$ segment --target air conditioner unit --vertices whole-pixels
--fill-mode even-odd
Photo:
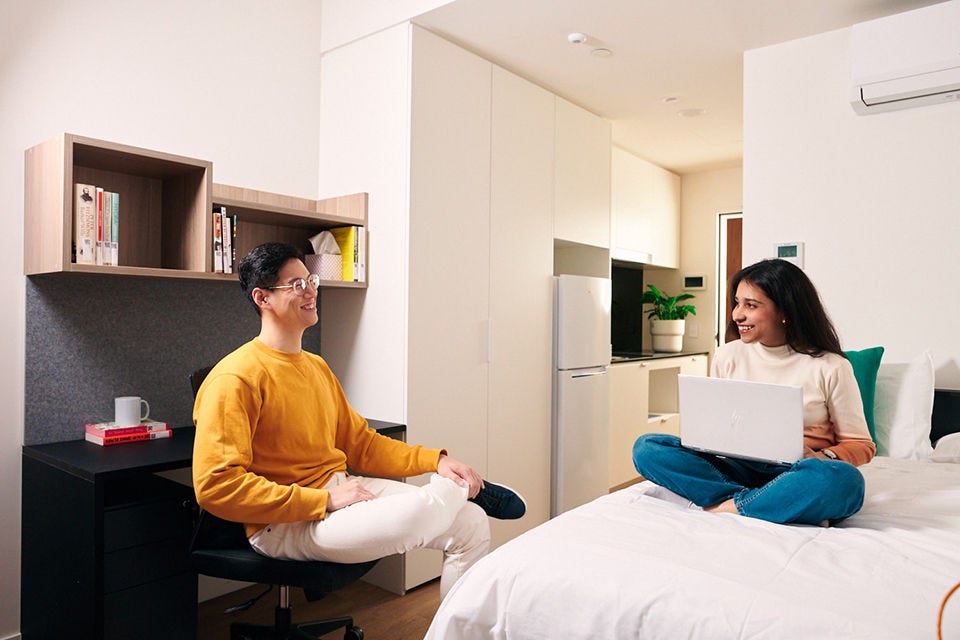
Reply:
[[[857,114],[868,114],[931,104],[960,100],[960,0],[946,2],[853,25],[850,34],[850,57],[852,88],[851,103]]]

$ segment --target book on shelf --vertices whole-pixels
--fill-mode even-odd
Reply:
[[[237,228],[238,220],[236,215],[230,216],[231,220],[231,262],[235,267],[237,263],[236,252],[237,242],[236,244],[237,232]]]
[[[156,431],[169,430],[169,424],[165,422],[147,420],[138,425],[126,426],[117,426],[115,422],[86,423],[84,432],[102,437],[106,436],[110,437],[134,433],[146,433]]]
[[[74,262],[78,264],[96,264],[96,186],[88,184],[78,183],[75,186],[74,247]]]
[[[103,250],[104,233],[103,226],[103,188],[96,186],[96,231],[97,237],[95,253],[95,263],[102,266],[104,253]]]
[[[115,266],[119,266],[119,254],[118,250],[119,242],[119,210],[120,194],[112,191],[111,196],[112,211],[111,220],[111,242],[110,246],[111,256],[111,264]]]
[[[218,211],[213,211],[213,269],[215,273],[224,273],[223,263],[222,218]]]
[[[365,228],[356,226],[347,226],[328,229],[336,240],[342,256],[342,280],[350,282],[365,282]]]
[[[130,433],[115,435],[99,435],[86,432],[84,436],[86,441],[102,446],[107,446],[131,442],[146,441],[168,438],[172,437],[172,430],[167,429],[163,430],[151,431],[140,433]]]
[[[367,245],[366,236],[367,230],[363,227],[357,227],[358,264],[357,266],[358,272],[357,282],[366,282],[366,250]]]
[[[226,206],[214,206],[214,212],[219,214],[221,218],[221,240],[222,250],[223,272],[228,274],[233,272],[233,261],[234,257],[233,250],[233,230],[232,232],[233,221],[227,213]]]
[[[112,215],[113,211],[112,200],[113,193],[103,189],[102,194],[102,205],[103,209],[102,220],[103,235],[101,249],[102,254],[101,259],[103,265],[112,265]]]
[[[95,185],[80,183],[76,183],[73,228],[73,261],[78,264],[119,265],[119,193],[107,191]]]

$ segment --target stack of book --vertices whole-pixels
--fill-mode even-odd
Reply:
[[[85,425],[85,439],[89,442],[102,446],[172,437],[172,431],[167,423],[155,421],[146,421],[142,424],[131,426],[118,426],[113,422],[89,423]]]
[[[234,269],[235,256],[236,216],[228,216],[226,206],[216,205],[213,209],[213,248],[214,260],[213,269],[215,273],[232,273]]]
[[[120,193],[106,191],[101,187],[89,184],[76,183],[75,188],[73,253],[74,262],[78,264],[118,265],[119,214]]]
[[[366,282],[365,267],[366,250],[365,233],[365,228],[357,226],[348,226],[328,229],[336,240],[342,256],[342,281]]]

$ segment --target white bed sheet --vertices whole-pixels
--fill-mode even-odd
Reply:
[[[642,638],[672,639],[765,638],[936,638],[936,615],[944,595],[960,578],[960,464],[878,458],[862,468],[867,488],[863,510],[835,528],[778,525],[730,514],[710,514],[689,508],[678,496],[647,482],[621,490],[559,516],[505,544],[471,568],[442,602],[426,637],[431,640],[479,639]],[[960,601],[953,597],[944,618],[944,638],[960,638]]]

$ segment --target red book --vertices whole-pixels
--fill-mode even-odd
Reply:
[[[113,422],[89,423],[85,424],[85,432],[100,437],[110,437],[127,434],[136,433],[144,433],[169,429],[168,423],[149,420],[139,425],[119,427]]]
[[[104,264],[104,246],[103,223],[103,189],[100,187],[96,187],[96,201],[97,223],[97,231],[96,256],[95,263],[99,265]]]
[[[124,443],[159,439],[172,437],[172,429],[161,430],[138,433],[131,433],[108,436],[100,436],[89,433],[85,433],[85,440],[100,446],[107,446]]]

